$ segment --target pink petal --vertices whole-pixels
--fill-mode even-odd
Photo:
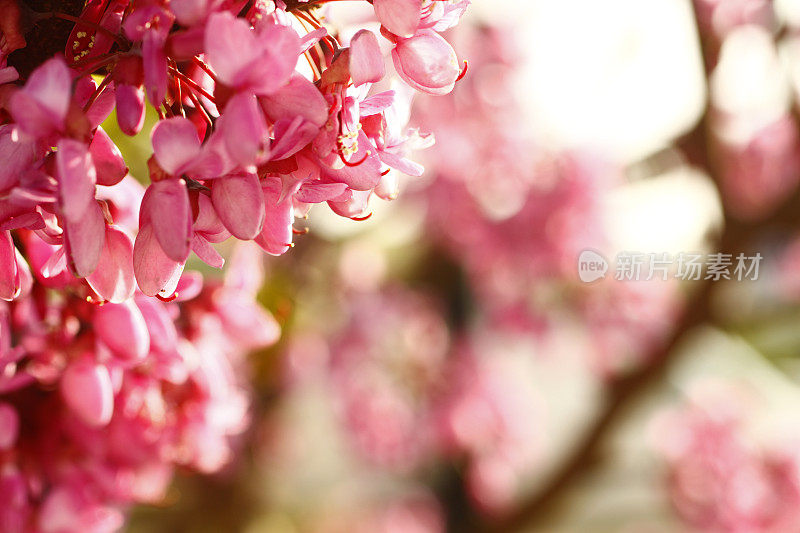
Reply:
[[[290,122],[287,120],[282,120],[274,125],[274,130],[275,140],[270,150],[270,156],[272,160],[279,160],[287,158],[297,153],[317,136],[319,132],[319,127],[306,121],[302,117],[298,116]]]
[[[99,427],[107,425],[110,421],[113,414],[114,400],[111,378],[106,367],[86,360],[72,362],[63,373],[60,384],[61,394],[69,408],[85,423],[90,426]]]
[[[220,219],[233,236],[245,240],[250,240],[260,233],[264,222],[265,212],[263,197],[258,177],[252,173],[229,176],[215,181],[212,187],[211,196],[214,207]]]
[[[63,215],[67,220],[74,221],[83,217],[88,207],[89,203],[94,202],[96,173],[89,151],[84,143],[65,138],[58,141],[56,156],[56,161],[59,184],[60,207]]]
[[[383,79],[385,72],[385,65],[378,40],[374,33],[368,30],[361,30],[355,34],[350,43],[349,54],[349,67],[352,80],[354,86],[358,86],[366,83],[375,83]]]
[[[416,32],[420,22],[422,5],[422,0],[374,0],[373,5],[377,18],[385,28],[394,34],[403,37],[411,37]]]
[[[106,186],[113,186],[120,182],[127,175],[128,170],[123,157],[119,149],[105,132],[102,128],[98,128],[89,147],[89,151],[96,171],[97,183]]]
[[[424,167],[419,164],[401,156],[387,151],[382,151],[379,155],[382,162],[391,167],[410,176],[421,176],[424,172]]]
[[[202,234],[205,239],[214,242],[221,242],[228,239],[231,235],[225,227],[214,208],[211,200],[207,194],[197,194],[197,214],[192,227],[194,232]]]
[[[259,57],[259,48],[256,44],[255,34],[248,23],[243,19],[235,17],[229,12],[213,13],[209,18],[206,25],[205,44],[205,57],[221,81],[229,85],[233,85],[237,74]]]
[[[262,149],[267,133],[267,126],[262,112],[255,97],[252,93],[238,93],[229,100],[221,117],[224,121],[223,133],[226,147],[232,159],[242,167],[256,165],[256,159]]]
[[[152,226],[148,224],[141,227],[134,244],[133,260],[135,276],[140,289],[146,296],[154,296],[159,293],[165,296],[171,295],[177,285],[181,273],[183,269],[183,264],[175,261],[166,256],[154,235]]]
[[[108,303],[99,307],[95,312],[93,321],[94,329],[99,339],[119,357],[128,361],[140,361],[146,357],[150,349],[150,337],[145,320],[141,312],[131,299],[120,304]]]
[[[390,172],[387,174],[383,175],[379,184],[373,191],[376,195],[382,199],[389,201],[396,199],[399,194],[399,184],[400,186],[398,175],[396,172]]]
[[[0,127],[0,161],[2,161],[2,165],[0,165],[0,191],[3,191],[19,183],[21,173],[25,170],[33,163],[36,158],[35,143],[23,141],[13,134],[13,126],[9,125]]]
[[[189,255],[192,222],[191,207],[185,181],[181,179],[166,179],[151,184],[148,188],[142,201],[142,216],[148,217],[152,225],[154,234],[166,255],[174,261],[183,263]]]
[[[295,30],[290,27],[277,24],[264,24],[258,34],[258,43],[260,50],[259,57],[236,75],[234,86],[242,88],[246,87],[259,95],[271,94],[287,83],[294,72],[301,51],[301,41]]]
[[[0,70],[0,84],[3,84],[18,80],[19,79],[19,75],[17,71],[14,67],[2,67]],[[313,41],[310,45],[316,44]]]
[[[17,285],[17,271],[16,250],[9,231],[0,232],[0,299],[8,301],[12,301],[19,293],[19,288]]]
[[[99,262],[105,240],[105,221],[101,209],[96,202],[92,200],[81,217],[74,221],[65,220],[64,234],[69,258],[71,259],[71,265],[75,275],[79,277],[85,277],[94,272]]]
[[[171,15],[163,12],[157,16],[160,18],[158,30],[151,29],[145,33],[142,43],[142,56],[144,75],[144,82],[149,100],[157,108],[165,98],[167,90],[167,57],[165,51],[167,32],[163,30],[168,20],[171,27]]]
[[[361,117],[371,116],[382,112],[393,105],[395,98],[395,91],[392,90],[374,94],[362,101],[359,105],[359,113]]]
[[[221,315],[227,330],[236,338],[241,340],[243,347],[247,350],[252,350],[269,346],[277,342],[280,337],[281,331],[280,326],[273,316],[264,310],[261,306],[254,304],[252,298],[228,291],[220,291],[215,298],[215,305],[222,311]]]
[[[164,353],[174,350],[178,340],[178,334],[173,321],[166,306],[162,303],[152,298],[144,297],[137,295],[135,301],[143,316],[149,333],[151,350],[155,350]]]
[[[142,88],[131,85],[123,84],[118,84],[115,92],[116,100],[117,121],[121,131],[125,134],[131,136],[136,135],[143,128],[145,117],[145,111],[144,92]]]
[[[203,20],[208,13],[209,0],[171,0],[169,5],[171,10],[180,24],[187,27],[193,26]]]
[[[354,190],[370,190],[380,182],[381,163],[376,150],[364,132],[360,130],[357,140],[358,144],[358,151],[349,158],[349,163],[354,166],[345,166],[340,169],[323,168],[325,176],[334,181],[344,183]]]
[[[92,129],[96,128],[105,121],[114,109],[115,105],[115,93],[114,84],[109,84],[103,90],[94,100],[86,112],[86,116]],[[97,84],[91,77],[79,78],[77,83],[74,100],[81,106],[86,104],[97,88]]]
[[[192,300],[201,293],[203,286],[203,276],[200,272],[192,271],[184,271],[177,285],[175,294],[177,295],[176,301],[181,302]]]
[[[372,191],[353,191],[351,198],[347,200],[337,202],[331,201],[328,202],[329,207],[338,215],[349,218],[355,217],[363,215],[367,208],[369,199]]]
[[[398,43],[392,53],[393,61],[397,72],[403,80],[415,89],[435,95],[443,95],[452,91],[461,69],[455,52],[448,42],[436,33],[430,30],[422,30],[411,38],[405,39]]]
[[[317,87],[310,81],[300,74],[295,73],[291,78],[288,83],[273,94],[260,97],[259,100],[268,118],[274,123],[283,120],[293,121],[298,115],[314,125],[321,127],[325,124],[328,118],[328,106],[323,96]]]
[[[97,268],[86,280],[90,286],[100,297],[109,302],[118,303],[125,301],[133,295],[135,288],[135,281],[133,269],[133,241],[124,231],[114,226],[107,226],[105,241]]]
[[[308,33],[301,38],[301,53],[306,51],[315,45],[323,38],[328,35],[327,31],[324,27],[320,27]]]
[[[68,268],[66,256],[66,248],[63,245],[54,251],[42,266],[40,270],[43,278],[53,278],[64,272],[68,273]]]
[[[63,123],[67,113],[72,92],[72,75],[63,59],[57,57],[47,61],[33,71],[23,90],[54,115],[54,121]]]
[[[201,260],[210,266],[217,268],[222,268],[224,265],[224,259],[206,239],[196,234],[192,238],[192,249]]]
[[[23,296],[23,297],[28,295],[33,285],[33,278],[26,260],[22,255],[19,250],[16,250],[17,273],[16,280],[16,284],[19,295]]]
[[[306,203],[317,203],[334,199],[342,194],[347,189],[347,185],[343,183],[306,183],[295,193],[294,198],[299,201]]]
[[[263,190],[266,214],[264,225],[261,233],[256,237],[255,242],[270,255],[281,255],[288,250],[292,241],[292,227],[294,220],[294,215],[292,203],[288,198],[279,203],[281,188],[280,180],[270,179],[264,183]]]
[[[183,117],[175,117],[159,121],[152,130],[151,136],[156,160],[165,171],[174,176],[179,176],[187,165],[191,164],[200,152],[201,143],[194,125],[187,119]]]
[[[34,137],[41,138],[45,137],[63,128],[64,124],[63,117],[61,120],[22,89],[11,95],[9,107],[11,115],[15,123],[19,126],[20,130]]]
[[[186,29],[178,30],[170,33],[167,46],[171,57],[177,61],[191,60],[195,56],[204,53],[204,44],[205,28],[202,24]]]

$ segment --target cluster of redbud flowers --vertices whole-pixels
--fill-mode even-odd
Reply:
[[[105,1],[87,4],[62,54],[37,67],[21,87],[14,67],[3,56],[0,96],[5,120],[0,129],[0,157],[4,163],[0,176],[0,297],[11,300],[20,290],[18,270],[24,269],[8,230],[29,229],[47,243],[58,245],[49,270],[54,275],[65,268],[86,281],[101,300],[118,302],[130,298],[136,285],[123,274],[131,263],[138,287],[145,295],[171,296],[190,252],[215,268],[224,261],[211,245],[233,237],[257,242],[268,254],[282,254],[291,246],[293,217],[316,203],[327,202],[336,213],[352,218],[362,214],[372,193],[391,199],[397,192],[392,169],[417,176],[423,169],[405,157],[407,149],[433,141],[404,126],[402,114],[395,111],[410,91],[370,89],[388,77],[379,35],[366,29],[356,32],[344,48],[318,20],[315,7],[326,2],[148,2]],[[450,91],[462,72],[453,48],[437,33],[455,24],[469,3],[444,0],[378,0],[372,4],[398,76],[414,89],[440,95]],[[154,154],[148,162],[150,181],[142,201],[137,228],[121,228],[98,195],[98,186],[115,187],[129,171],[123,155],[100,125],[115,108],[121,132],[134,136],[145,124],[145,98],[158,110],[160,119],[150,132]],[[3,54],[25,45],[13,29],[4,31]],[[308,59],[308,78],[296,69],[302,57]],[[137,229],[135,241],[126,230]]]
[[[440,32],[457,24],[469,0],[374,0],[365,5],[377,19],[341,35],[326,21],[324,0],[182,0],[164,1],[91,0],[80,13],[56,12],[38,13],[12,0],[0,1],[0,468],[0,529],[4,531],[113,531],[121,525],[124,508],[134,502],[159,500],[177,465],[212,472],[227,462],[234,436],[244,428],[248,406],[242,359],[246,352],[277,340],[278,323],[254,301],[261,270],[248,242],[222,282],[209,282],[183,268],[191,252],[212,267],[223,267],[224,257],[212,246],[233,237],[254,243],[269,254],[280,255],[292,247],[294,219],[323,201],[339,216],[360,219],[372,194],[388,200],[397,196],[397,173],[420,175],[424,168],[407,158],[409,149],[431,145],[433,138],[406,127],[409,101],[415,90],[441,95],[450,92],[465,70]],[[101,126],[114,111],[119,130],[130,137],[144,132],[148,104],[159,117],[149,133],[153,150],[146,189],[129,175],[129,162]],[[25,41],[26,30],[45,19],[61,19],[75,25],[65,44],[43,61],[30,65],[37,43]]]

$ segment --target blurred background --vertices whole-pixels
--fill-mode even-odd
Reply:
[[[408,110],[412,124],[435,135],[438,143],[414,156],[427,167],[423,178],[398,177],[400,193],[392,202],[372,198],[369,219],[355,222],[319,208],[294,227],[308,227],[291,254],[268,260],[259,299],[280,321],[284,331],[278,345],[253,355],[252,428],[240,438],[238,456],[220,475],[179,478],[169,493],[169,506],[138,508],[127,530],[131,532],[420,533],[488,531],[605,532],[742,531],[800,532],[800,327],[800,235],[798,93],[800,78],[800,3],[795,0],[475,0],[460,26],[446,35],[470,66],[451,96],[416,98]],[[680,257],[725,253],[730,275],[686,279]],[[604,277],[588,283],[579,278],[578,256],[588,248],[610,263]],[[128,154],[141,153],[137,178],[146,175],[149,140],[116,135],[113,140]],[[760,256],[759,271],[739,281],[734,273],[737,255]],[[623,276],[623,259],[633,253],[647,259],[638,276]],[[336,20],[359,17],[346,2],[335,2]],[[652,276],[646,266],[657,256],[665,268]]]

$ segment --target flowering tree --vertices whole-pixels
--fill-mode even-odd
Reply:
[[[326,1],[158,2],[99,1],[35,4],[10,1],[0,3],[0,212],[0,367],[1,486],[0,530],[7,531],[114,531],[123,524],[121,511],[134,502],[161,500],[174,468],[182,464],[208,473],[220,469],[230,456],[231,438],[245,427],[247,408],[245,352],[274,343],[280,333],[276,321],[253,301],[262,277],[251,249],[242,246],[223,283],[183,270],[192,251],[206,264],[220,269],[226,260],[212,245],[231,238],[254,242],[270,255],[282,255],[292,246],[294,217],[325,201],[336,214],[356,219],[365,214],[370,196],[395,197],[395,171],[419,176],[423,168],[405,157],[409,149],[432,141],[409,128],[394,109],[415,90],[441,95],[450,92],[463,71],[454,50],[438,33],[456,24],[469,1],[370,1],[375,23],[346,36],[317,18]],[[135,137],[147,127],[153,150],[146,189],[129,176],[126,158],[102,125],[113,111],[122,134]],[[148,105],[159,115],[154,125],[146,121]],[[396,74],[388,75],[387,51]]]
[[[528,100],[536,98],[525,68],[531,53],[561,66],[563,50],[532,50],[516,23],[497,16],[501,2],[458,0],[144,0],[0,0],[0,532],[53,533],[130,531],[489,532],[540,530],[626,530],[782,533],[800,528],[800,433],[774,405],[800,405],[795,368],[780,358],[791,351],[797,302],[799,144],[797,114],[800,15],[771,0],[679,0],[700,40],[694,57],[710,96],[696,119],[640,161],[593,147],[560,144],[532,126]],[[644,254],[616,249],[614,194],[654,181],[651,175],[692,170],[712,193],[720,216],[695,230],[712,263],[685,262],[697,253]],[[644,511],[602,515],[607,499],[628,486],[652,499]],[[581,258],[586,254],[607,270],[582,278]],[[617,43],[632,63],[641,36]],[[512,13],[535,18],[534,3],[514,3]],[[746,269],[736,257],[756,253],[766,261]],[[683,188],[680,216],[690,214],[691,190]],[[705,371],[688,363],[721,352]],[[613,271],[603,255],[618,253]]]

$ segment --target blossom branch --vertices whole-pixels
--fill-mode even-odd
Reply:
[[[646,364],[633,372],[611,379],[606,388],[607,400],[600,414],[586,431],[583,438],[567,456],[561,466],[532,498],[524,502],[509,516],[491,522],[474,516],[464,517],[462,512],[455,529],[460,530],[499,533],[517,531],[552,518],[572,488],[601,463],[601,447],[616,426],[653,385],[663,378],[678,352],[677,347],[690,331],[703,324],[713,324],[715,320],[713,304],[718,285],[709,280],[702,280],[688,298],[682,314],[668,339],[645,358]],[[717,251],[728,254],[744,252],[763,235],[776,229],[797,228],[800,224],[800,193],[796,192],[765,219],[741,222],[727,205],[723,210],[724,228],[713,247]],[[689,163],[705,172],[720,189],[722,179],[719,161],[714,158],[714,152],[709,135],[711,108],[710,103],[697,126],[675,144],[686,156]],[[717,53],[712,44],[701,40],[704,53],[704,64],[707,77],[712,73]],[[465,496],[454,500],[463,512]]]

